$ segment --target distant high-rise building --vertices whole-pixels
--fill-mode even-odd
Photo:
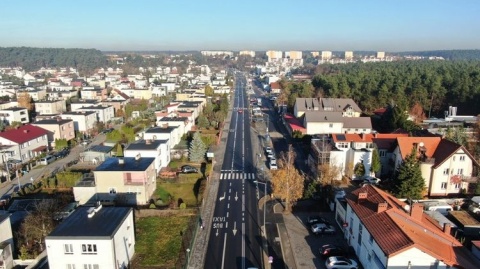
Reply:
[[[201,51],[201,54],[205,56],[212,56],[227,55],[231,57],[233,56],[233,52],[231,51]]]
[[[344,57],[346,60],[350,60],[353,59],[353,51],[345,51],[345,53]]]
[[[319,56],[319,52],[317,51],[312,51],[311,54],[313,57],[318,57]]]
[[[332,58],[332,52],[330,51],[322,51],[321,54],[321,59],[324,60],[328,60]]]
[[[276,60],[277,59],[281,59],[283,55],[283,52],[281,51],[267,51],[266,54],[268,58],[268,61]]]
[[[302,51],[286,51],[285,53],[285,57],[288,58],[292,59],[293,60],[297,60],[302,59]]]
[[[255,51],[240,51],[239,54],[240,55],[248,56],[255,57]]]
[[[376,58],[381,59],[385,58],[385,52],[379,52],[381,51],[377,52],[377,54]]]

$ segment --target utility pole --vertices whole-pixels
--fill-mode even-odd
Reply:
[[[291,160],[292,146],[293,145],[289,144],[288,151],[288,156],[287,173],[287,195],[286,204],[288,211],[292,210],[290,208],[290,189],[289,185],[290,177],[289,179],[290,172]]]

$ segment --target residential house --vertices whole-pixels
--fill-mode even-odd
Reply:
[[[100,163],[113,156],[115,152],[112,152],[114,148],[114,146],[107,145],[103,144],[105,145],[96,145],[92,146],[84,151],[85,152],[80,153],[80,161],[84,163],[89,163],[93,165],[97,165]]]
[[[143,139],[148,140],[148,139],[155,140],[167,140],[170,149],[176,146],[180,141],[183,134],[184,133],[180,133],[181,128],[179,126],[175,125],[169,125],[168,123],[155,127],[151,127],[144,132],[143,135]]]
[[[379,154],[381,165],[381,170],[379,174],[380,178],[391,178],[395,170],[395,166],[393,161],[394,157],[393,153],[397,145],[397,137],[406,137],[410,136],[406,133],[392,133],[392,135],[390,138],[387,134],[383,134],[381,137],[375,136],[372,139],[374,146],[377,150]]]
[[[306,129],[306,133],[310,135],[321,134],[344,133],[372,133],[372,128],[371,119],[368,117],[358,117],[352,118],[348,117],[344,117],[342,112],[335,112],[313,111],[307,111],[302,113],[303,119],[303,125]]]
[[[10,150],[8,152],[4,151],[1,160],[7,159],[11,161],[15,161],[25,163],[29,161],[47,150],[48,146],[48,139],[47,137],[48,131],[42,128],[28,124],[11,130],[0,132],[0,145],[6,146],[10,146]]]
[[[199,101],[184,101],[177,107],[177,111],[185,111],[192,112],[193,114],[193,118],[194,120],[202,113],[205,102]]]
[[[13,268],[13,258],[14,242],[13,238],[12,227],[10,219],[10,214],[0,214],[0,269],[9,269]]]
[[[74,187],[74,192],[75,198],[80,204],[100,201],[103,203],[133,205],[144,205],[148,203],[156,188],[156,183],[155,158],[141,157],[129,158],[108,158],[94,170],[94,181],[89,185],[82,185],[82,183]]]
[[[65,101],[73,97],[77,97],[79,95],[78,94],[77,90],[71,89],[67,89],[69,88],[73,88],[70,86],[66,86],[64,87],[55,87],[55,89],[47,89],[47,92],[48,98],[63,100],[65,100]]]
[[[157,175],[163,167],[167,167],[170,161],[170,148],[168,140],[159,140],[148,139],[144,140],[139,140],[132,143],[127,146],[124,151],[124,157],[150,157],[155,158],[154,165]]]
[[[157,126],[161,126],[165,125],[172,126],[178,126],[179,128],[179,132],[182,136],[191,130],[194,124],[186,117],[163,117],[158,120],[157,121]]]
[[[112,268],[124,269],[131,268],[131,261],[135,251],[135,233],[133,209],[126,207],[102,207],[102,205],[94,207],[78,207],[69,217],[64,220],[45,238],[45,242],[48,258],[48,266],[52,269],[79,268],[91,269]]]
[[[106,106],[113,106],[115,112],[119,110],[124,110],[124,109],[126,105],[129,101],[129,99],[125,100],[116,100],[113,98],[109,98],[104,100],[101,102],[101,105]]]
[[[46,89],[32,88],[27,88],[27,89],[19,91],[17,91],[17,98],[19,93],[25,93],[25,92],[29,94],[33,101],[36,101],[43,100],[47,97],[47,93]]]
[[[364,268],[460,268],[480,268],[480,264],[468,250],[450,234],[450,225],[446,224],[442,227],[433,219],[423,212],[423,204],[419,203],[408,205],[389,194],[371,185],[368,185],[348,193],[345,197],[346,204],[337,199],[336,220],[342,229],[345,238],[355,253]]]
[[[41,101],[35,102],[35,109],[36,113],[40,115],[49,114],[60,114],[65,111],[66,111],[66,102],[63,100],[45,100]]]
[[[86,111],[95,112],[97,116],[97,121],[106,123],[111,121],[115,116],[114,110],[113,106],[108,106],[98,105],[94,106],[83,107],[76,110],[81,112]]]
[[[360,117],[362,111],[360,109],[356,103],[352,99],[340,98],[297,98],[294,107],[294,114],[297,118],[301,117],[304,113],[308,111],[331,112],[341,112],[341,117]]]
[[[427,190],[428,196],[442,196],[457,195],[461,193],[462,189],[468,189],[469,182],[476,182],[479,165],[473,156],[462,146],[451,141],[437,137],[399,137],[397,140],[397,146],[393,152],[393,157],[392,162],[396,169],[400,166],[405,158],[415,150],[416,156],[420,162],[420,166]]]
[[[66,112],[60,115],[61,119],[73,120],[74,128],[75,131],[78,131],[84,133],[89,133],[95,128],[97,120],[97,116],[95,112],[93,111],[75,111],[73,112]]]
[[[0,119],[3,123],[5,125],[10,125],[14,122],[19,122],[23,124],[29,123],[29,114],[27,109],[26,108],[16,107],[9,107],[11,108],[0,109]]]
[[[270,85],[270,92],[273,94],[280,94],[281,92],[281,88],[279,83],[277,82],[272,82]]]
[[[107,97],[107,90],[106,88],[90,87],[84,87],[80,90],[81,98],[83,99],[92,100],[96,100],[101,101]]]
[[[152,94],[152,90],[148,88],[138,88],[133,91],[133,98],[135,99],[139,99],[148,100],[152,99],[153,95]]]
[[[31,124],[37,126],[44,129],[48,131],[48,139],[50,146],[55,147],[55,139],[64,139],[69,141],[75,138],[74,123],[72,119],[63,119],[59,116],[58,118],[41,120]]]
[[[80,100],[73,102],[71,102],[71,111],[77,111],[81,108],[85,107],[96,106],[100,104],[100,101],[95,99],[85,100],[87,99],[80,99]]]

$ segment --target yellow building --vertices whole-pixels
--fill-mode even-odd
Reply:
[[[385,58],[385,52],[377,52],[377,54],[376,58],[381,59]]]
[[[321,54],[321,59],[324,60],[328,60],[332,58],[332,52],[330,51],[322,51]]]
[[[285,56],[288,57],[293,60],[297,60],[302,59],[302,51],[288,51]]]
[[[283,55],[283,52],[281,51],[267,51],[266,54],[268,58],[269,61],[277,59],[281,59]]]
[[[343,57],[347,60],[349,60],[353,59],[353,51],[345,51],[345,57]]]

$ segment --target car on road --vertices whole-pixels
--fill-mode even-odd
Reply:
[[[181,172],[184,173],[198,173],[198,169],[197,168],[190,165],[185,165],[181,167]]]
[[[316,223],[312,225],[311,228],[312,233],[317,234],[315,235],[328,234],[335,234],[336,231],[334,227],[331,225],[324,223]]]
[[[244,110],[240,109],[239,108],[238,113],[243,113],[243,111]]]
[[[318,223],[330,224],[326,219],[320,216],[316,215],[312,216],[310,216],[307,218],[307,222],[310,226],[311,225]]]
[[[350,259],[340,256],[331,256],[326,260],[325,265],[327,269],[335,269],[333,268],[340,269],[358,269],[358,265],[357,264],[354,260]]]
[[[104,130],[100,133],[104,134],[107,134],[113,131],[115,129],[113,128],[109,128]]]
[[[272,153],[273,153],[272,148],[270,147],[265,147],[265,151],[267,154]]]
[[[322,246],[321,246],[319,250],[320,255],[324,258],[327,258],[331,256],[342,256],[346,254],[345,249],[337,245],[331,244],[327,244]]]
[[[40,163],[44,165],[48,165],[49,164],[56,160],[56,157],[52,155],[48,155],[44,157],[45,158],[40,159]]]
[[[270,170],[277,170],[278,168],[277,164],[275,163],[270,163],[269,166],[270,166]]]

